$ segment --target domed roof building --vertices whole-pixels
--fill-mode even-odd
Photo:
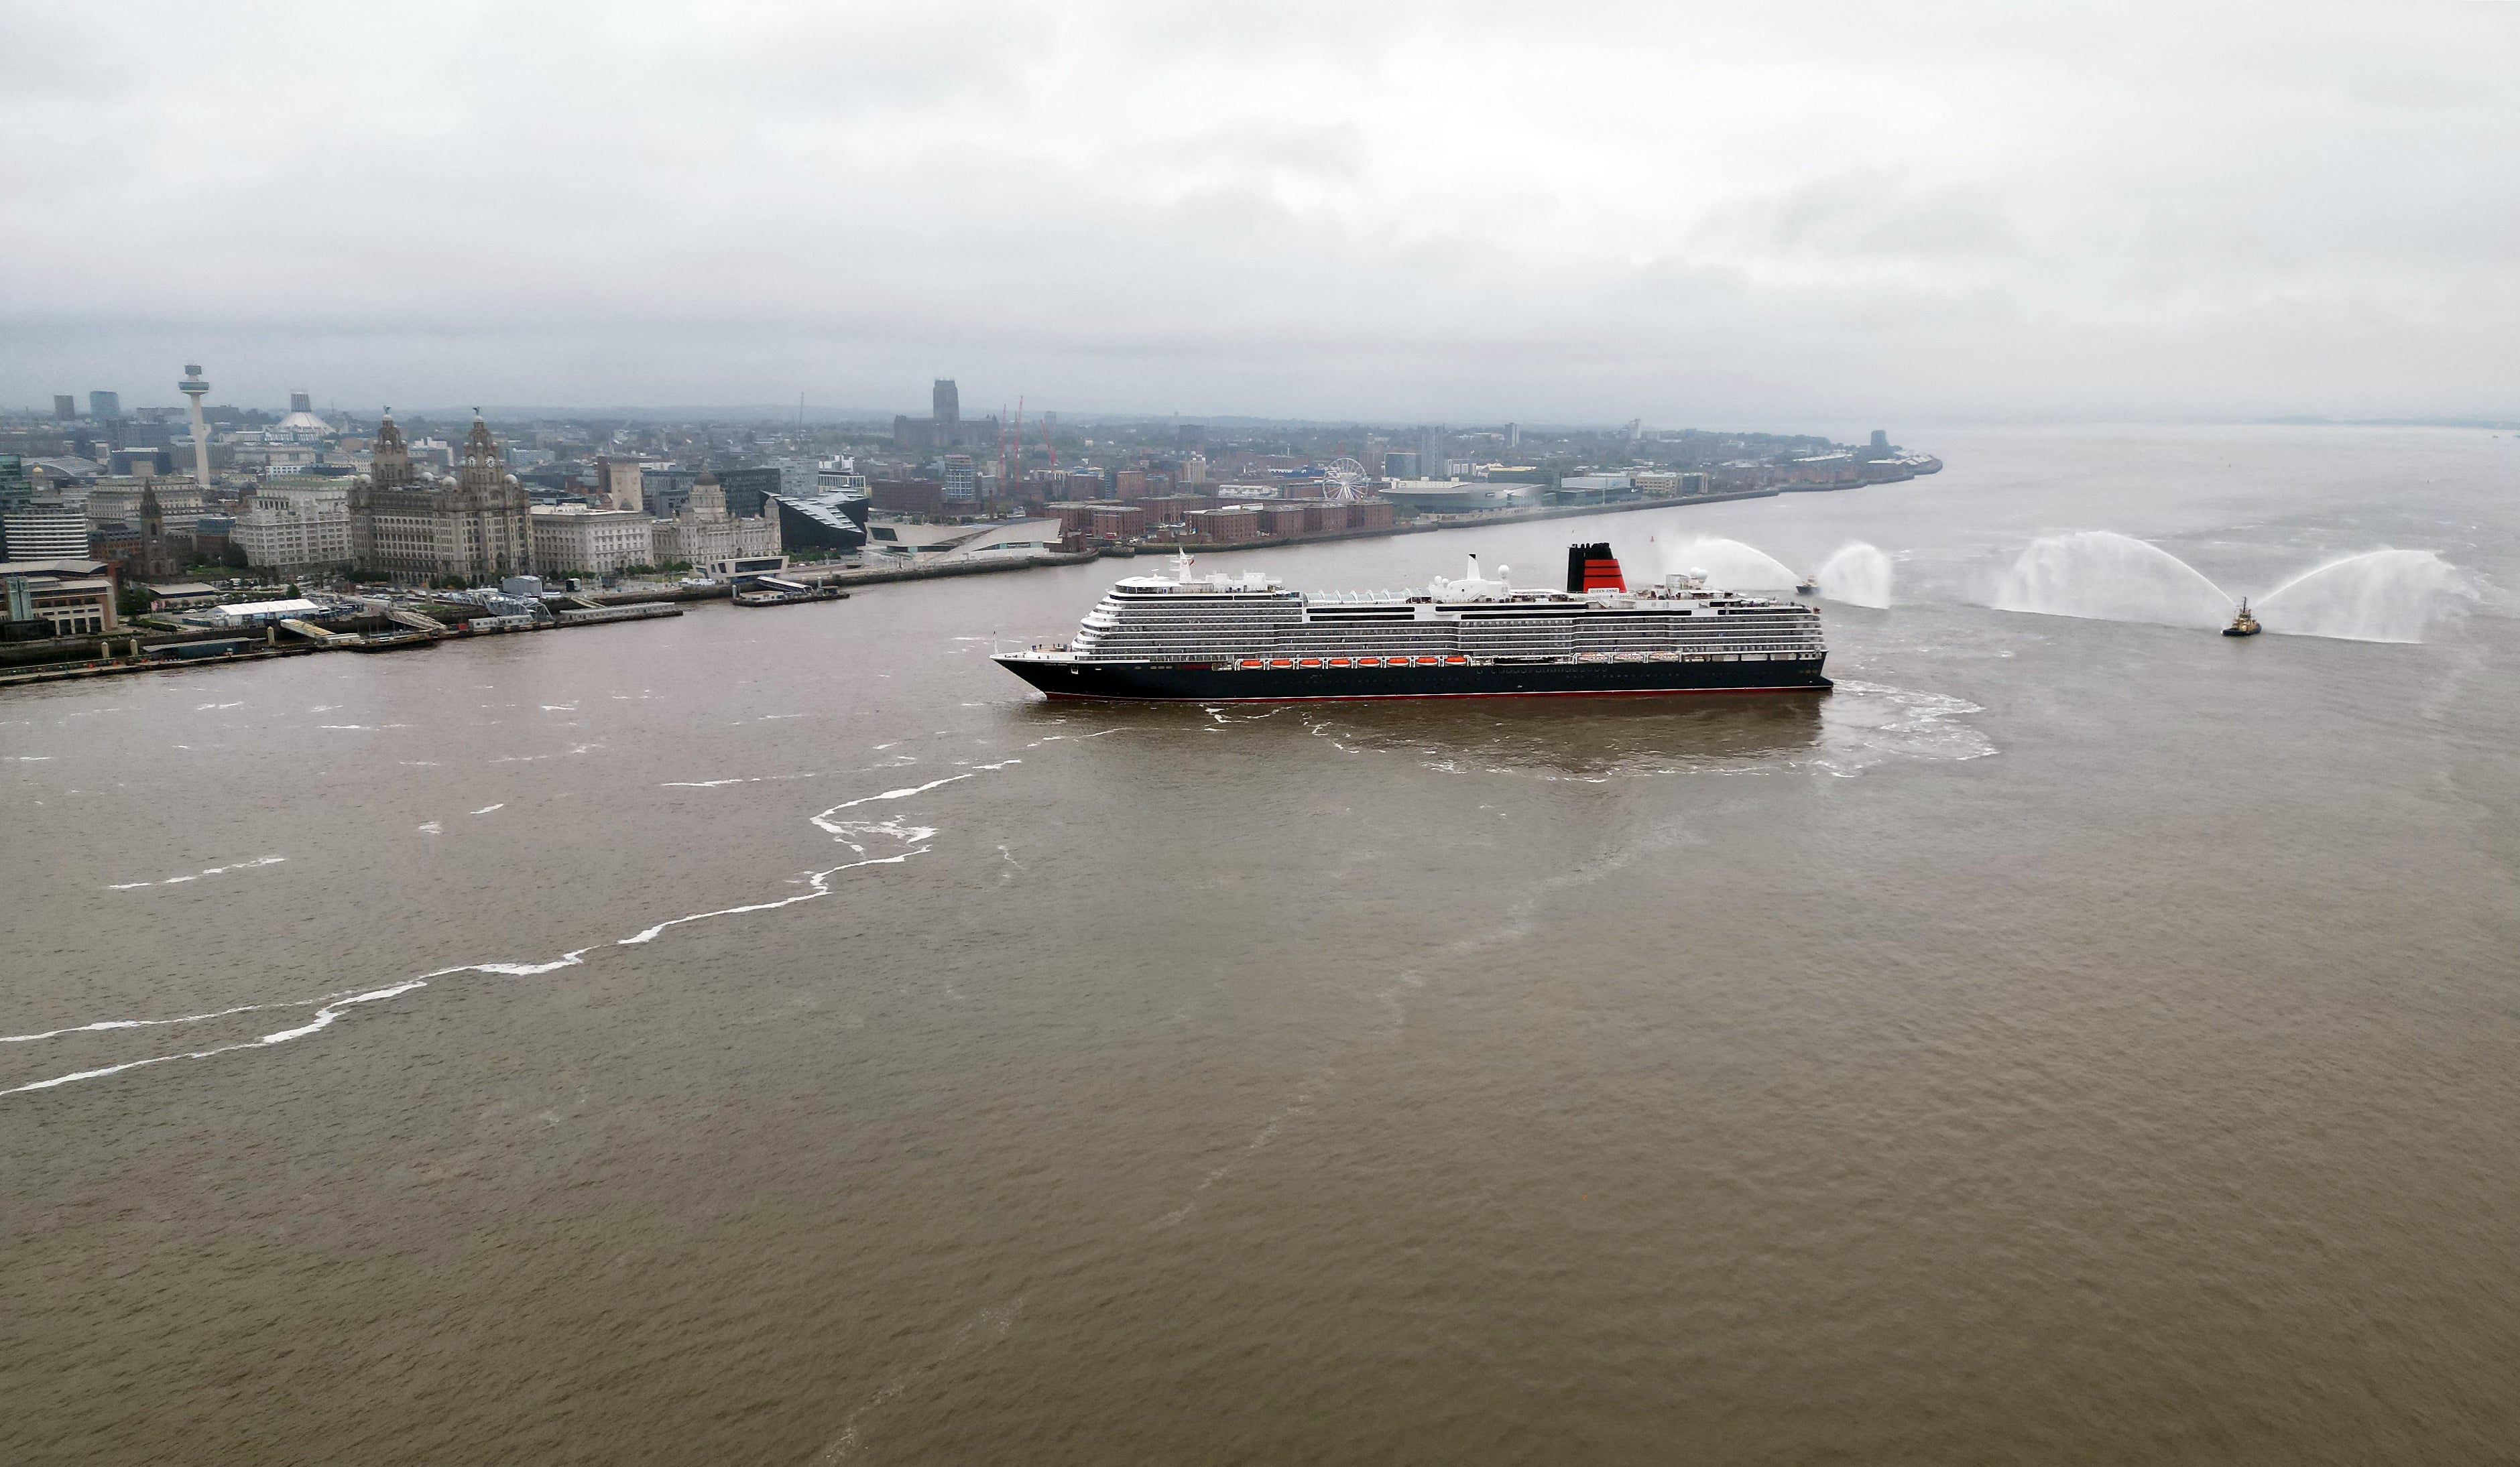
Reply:
[[[350,493],[351,555],[358,573],[405,583],[423,584],[452,579],[475,585],[528,572],[531,564],[528,497],[515,476],[507,472],[503,455],[477,410],[454,478],[430,477],[414,472],[405,439],[387,408],[376,436],[370,472],[353,481]]]
[[[306,391],[291,393],[291,412],[265,431],[266,441],[311,441],[337,436],[338,429],[311,411],[311,396]]]

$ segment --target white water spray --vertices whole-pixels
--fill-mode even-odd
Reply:
[[[1833,554],[1818,572],[1816,579],[1821,596],[1829,600],[1883,609],[1891,604],[1892,564],[1888,556],[1875,547],[1861,541],[1850,543]]]
[[[2472,597],[2475,593],[2458,571],[2430,551],[2379,550],[2335,560],[2293,579],[2256,602],[2254,609],[2269,632],[2375,642],[2421,643],[2429,624],[2453,609],[2453,598]]]
[[[1994,602],[1997,609],[2092,619],[2148,622],[2179,626],[2219,627],[2230,618],[2236,600],[2195,569],[2159,547],[2111,531],[2085,531],[2038,539],[2025,551],[2003,580]]]
[[[1727,538],[1711,537],[1677,543],[1662,554],[1663,574],[1703,571],[1711,588],[1730,591],[1791,591],[1801,578],[1779,560],[1742,542]]]

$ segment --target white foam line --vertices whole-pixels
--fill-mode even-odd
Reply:
[[[489,814],[504,808],[504,803],[494,804],[470,813],[474,816],[479,816]]]
[[[220,1010],[167,1019],[132,1019],[101,1021],[50,1031],[19,1035],[0,1036],[0,1043],[22,1043],[39,1041],[73,1034],[199,1023],[239,1013],[273,1008],[303,1006],[324,1002],[324,998],[272,1003],[241,1005]]]
[[[145,881],[111,885],[108,890],[133,890],[158,885],[169,885],[193,881],[233,871],[283,863],[289,858],[278,856],[269,856],[219,867],[205,868],[199,872],[154,882]]]
[[[277,1045],[320,1031],[330,1026],[344,1009],[356,1004],[382,1000],[428,985],[425,980],[416,979],[328,1001],[307,1024],[293,1029],[279,1031],[255,1040],[195,1051],[153,1057],[41,1080],[0,1091],[4,1095],[45,1089],[83,1080],[101,1078],[145,1066],[184,1059],[202,1059],[240,1049]]]
[[[177,1060],[203,1059],[242,1049],[277,1045],[323,1031],[352,1005],[384,1000],[428,986],[430,980],[468,972],[530,977],[581,964],[591,948],[581,948],[546,963],[474,963],[440,969],[380,989],[320,999],[240,1006],[220,1011],[164,1020],[111,1020],[22,1036],[0,1036],[0,1042],[29,1042],[71,1034],[195,1023],[260,1009],[323,1004],[308,1023],[252,1041],[153,1057],[54,1077],[0,1090],[0,1096],[43,1089]],[[618,947],[648,945],[672,927],[716,917],[776,910],[832,895],[831,879],[843,871],[877,866],[905,864],[913,857],[929,853],[936,827],[907,826],[897,820],[880,823],[833,822],[829,817],[859,805],[907,798],[949,783],[1023,762],[1012,758],[918,786],[892,790],[836,805],[813,817],[811,822],[862,856],[864,848],[850,836],[881,831],[914,847],[888,857],[861,859],[805,875],[812,890],[775,901],[743,905],[669,919],[614,943]],[[286,858],[266,858],[243,865],[262,865]],[[421,827],[434,832],[437,822]]]
[[[992,765],[938,779],[922,785],[894,789],[835,805],[813,818],[814,824],[833,833],[838,833],[827,821],[828,817],[840,811],[876,802],[901,799],[923,793],[953,782],[973,778],[979,773],[1004,767],[1004,765]],[[1020,761],[1010,760],[1005,763],[1015,763]]]
[[[713,917],[774,910],[831,895],[827,880],[838,872],[876,865],[904,864],[913,856],[925,854],[931,847],[922,846],[898,855],[853,862],[822,871],[808,873],[807,878],[814,888],[808,892],[771,902],[745,905],[670,919],[616,942],[615,946],[642,945],[652,941],[671,927]]]

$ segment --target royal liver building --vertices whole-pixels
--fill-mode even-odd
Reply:
[[[424,583],[450,578],[477,584],[527,572],[531,563],[528,496],[506,467],[484,421],[476,413],[456,475],[447,477],[414,471],[401,431],[387,412],[377,433],[371,472],[353,482],[349,498],[352,558],[358,575],[408,583]]]

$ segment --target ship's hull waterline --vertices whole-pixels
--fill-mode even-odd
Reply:
[[[1818,691],[1831,688],[1819,657],[1806,662],[1690,660],[1543,664],[1464,664],[1235,668],[1081,663],[1007,654],[995,660],[1053,699],[1209,702],[1297,701],[1447,697],[1669,695],[1703,692]]]

